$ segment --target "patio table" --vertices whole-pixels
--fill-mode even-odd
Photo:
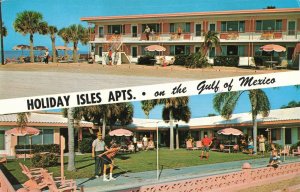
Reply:
[[[231,153],[231,148],[235,145],[224,145],[224,148],[229,150],[229,153]]]
[[[19,152],[23,152],[25,153],[21,153],[25,155],[24,158],[24,162],[26,158],[26,152],[27,152],[31,153],[32,149],[15,149],[16,153],[18,151]]]
[[[267,63],[270,69],[273,68],[273,65],[278,64],[278,61],[265,61],[265,63]]]

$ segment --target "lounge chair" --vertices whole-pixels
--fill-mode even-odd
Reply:
[[[193,142],[191,140],[187,140],[189,141],[186,141],[186,149],[189,150],[196,150],[197,148],[193,146]]]
[[[290,146],[288,145],[286,145],[285,144],[284,149],[280,150],[280,155],[284,155],[289,156],[290,154]]]
[[[95,62],[100,64],[101,62],[102,64],[102,61],[99,55],[95,55]]]
[[[297,149],[293,149],[292,152],[293,156],[295,156],[296,154],[296,156],[300,155],[300,146],[298,146]]]
[[[202,141],[196,141],[196,148],[198,149],[202,149],[203,147]]]
[[[280,65],[274,66],[274,69],[287,69],[288,65],[288,61],[285,59],[281,61]]]
[[[148,145],[146,149],[147,150],[154,150],[155,149],[154,142],[153,141],[149,141]]]
[[[0,164],[6,163],[7,165],[7,158],[5,154],[0,160]]]

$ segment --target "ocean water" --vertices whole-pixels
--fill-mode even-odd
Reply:
[[[16,50],[14,51],[4,51],[4,59],[9,58],[15,58],[15,59],[23,55],[25,57],[29,56],[30,55],[30,51],[28,50],[24,50],[23,52],[20,50]],[[43,51],[39,51],[35,50],[34,53],[35,57],[36,56],[44,55],[45,52]],[[61,56],[65,55],[64,54],[64,51],[58,51],[58,55]],[[83,51],[78,51],[79,54],[87,54],[87,52]],[[68,54],[71,55],[72,55],[72,51],[68,51]],[[52,55],[52,51],[49,51],[49,54]],[[0,54],[1,56],[1,51]]]

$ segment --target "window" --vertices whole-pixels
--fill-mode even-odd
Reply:
[[[137,37],[137,26],[132,26],[132,37]]]
[[[108,34],[123,34],[125,31],[125,26],[123,25],[108,25]]]
[[[146,27],[146,25],[148,25],[151,31],[153,30],[151,29],[153,29],[155,33],[159,33],[161,31],[160,28],[160,24],[156,23],[150,23],[152,24],[142,24],[142,32],[144,32]]]
[[[147,46],[141,46],[141,53],[142,55],[146,55],[145,47]]]
[[[0,150],[5,150],[5,131],[0,131]]]
[[[215,57],[216,54],[215,53],[216,50],[215,47],[212,47],[209,52],[209,57]]]
[[[214,23],[210,23],[212,24],[209,24],[209,30],[212,31],[216,31],[216,25]]]
[[[53,144],[54,142],[54,130],[52,129],[41,129],[40,134],[35,136],[19,136],[18,139],[18,145],[26,145],[30,144],[30,139],[32,144]]]
[[[245,30],[245,21],[225,21],[221,22],[221,30],[222,32],[226,32],[229,31],[227,32],[233,31],[238,32],[236,31],[240,32],[244,32]]]
[[[137,47],[132,47],[132,57],[135,58],[137,57]]]
[[[196,24],[195,27],[196,32],[195,30],[196,35],[195,33],[195,35],[197,36],[201,36],[201,24]]]
[[[199,52],[201,48],[202,47],[195,47],[195,53]]]
[[[245,46],[241,45],[239,46],[238,47],[238,55],[244,57],[242,56],[246,56],[245,51]]]
[[[100,38],[104,37],[104,29],[102,25],[100,28],[99,26],[99,36]]]
[[[256,23],[256,30],[257,32],[266,31],[281,31],[282,29],[282,20],[257,20]]]
[[[172,45],[174,46],[170,46],[170,55],[178,55],[182,54],[186,55],[190,54],[190,46],[188,45],[174,45],[176,46]]]
[[[271,140],[281,140],[281,129],[279,128],[275,128],[277,129],[271,129]]]
[[[289,21],[288,24],[288,35],[295,35],[296,33],[296,22],[294,21]]]
[[[238,46],[234,45],[228,45],[227,48],[227,54],[228,56],[233,55],[238,55]]]
[[[190,32],[190,23],[170,23],[170,32],[173,33],[178,31],[176,30],[180,27],[181,28],[183,32],[188,32],[186,33]]]

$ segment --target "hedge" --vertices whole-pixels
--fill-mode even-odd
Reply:
[[[138,59],[138,64],[153,65],[156,63],[155,57],[153,56],[148,55],[144,56],[140,56]]]
[[[92,147],[93,139],[91,138],[83,138],[81,142],[80,140],[79,149],[81,153],[91,153],[92,151]]]
[[[41,154],[39,153],[35,153],[31,159],[31,162],[34,167],[43,167],[43,168],[47,167],[56,166],[58,163],[58,156],[56,154],[52,153]]]
[[[43,145],[16,145],[15,148],[16,149],[32,149],[31,153],[37,153],[46,152],[59,154],[60,152],[60,146],[57,144],[47,144]],[[24,154],[24,152],[22,151],[18,151],[16,150],[16,154]]]
[[[216,56],[214,59],[214,66],[221,66],[236,67],[239,65],[239,56]]]

